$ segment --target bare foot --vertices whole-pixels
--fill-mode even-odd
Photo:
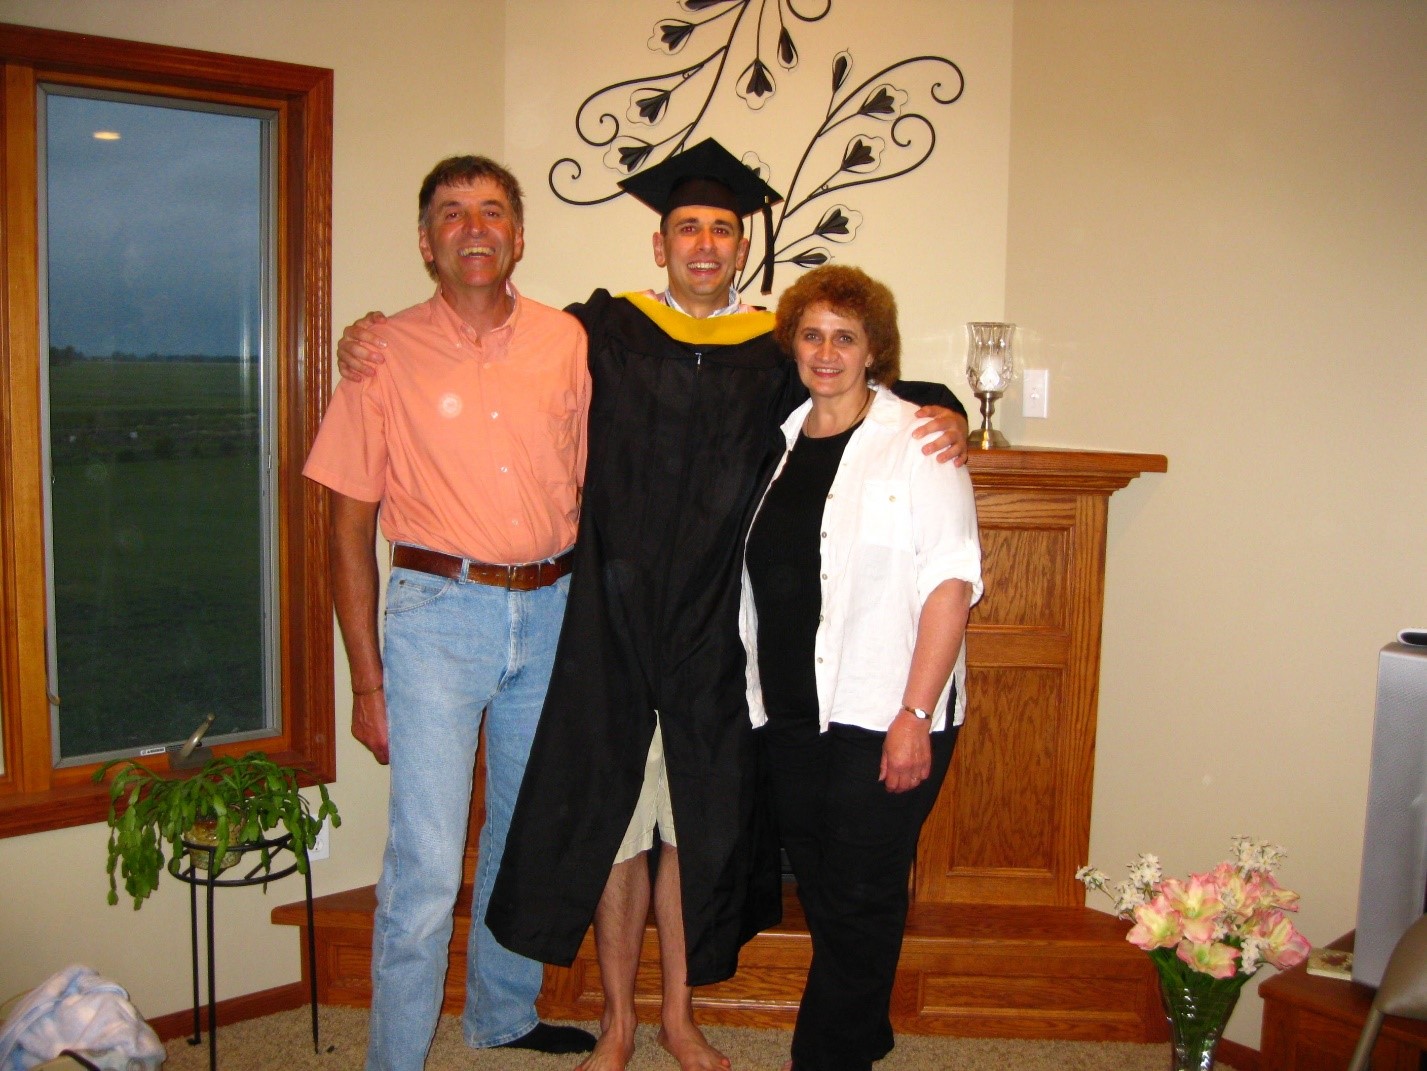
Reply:
[[[576,1067],[574,1071],[624,1071],[634,1052],[634,1028],[620,1029],[605,1027],[597,1041],[594,1049],[585,1060]]]
[[[662,1025],[657,1036],[658,1043],[679,1062],[682,1071],[730,1071],[731,1061],[709,1044],[696,1024],[690,1022],[673,1031]]]
[[[794,1062],[790,1057],[782,1066],[782,1071],[794,1071]]]

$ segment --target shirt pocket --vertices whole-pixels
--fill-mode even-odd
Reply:
[[[552,393],[547,399],[545,410],[547,430],[552,444],[557,453],[563,454],[574,450],[579,432],[579,412],[578,399],[574,390],[566,390]]]
[[[909,551],[913,547],[910,485],[904,480],[873,479],[865,481],[862,487],[860,541],[865,544]]]

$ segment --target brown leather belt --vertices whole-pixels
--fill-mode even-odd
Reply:
[[[517,565],[503,565],[486,563],[407,544],[398,544],[392,551],[392,565],[442,577],[522,591],[534,590],[550,585],[571,572],[574,551],[567,551],[555,560]]]

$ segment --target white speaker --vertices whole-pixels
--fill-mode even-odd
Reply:
[[[1353,962],[1353,980],[1374,987],[1379,985],[1389,957],[1403,931],[1424,913],[1424,900],[1427,896],[1427,631],[1413,630],[1400,633],[1399,642],[1386,644],[1380,652],[1368,799]]]

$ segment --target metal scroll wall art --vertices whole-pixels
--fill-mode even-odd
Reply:
[[[576,110],[575,127],[580,140],[602,158],[605,173],[586,177],[584,165],[573,156],[558,159],[548,172],[549,189],[566,204],[591,207],[624,195],[615,183],[702,140],[711,133],[700,128],[714,103],[732,89],[751,111],[759,111],[775,100],[779,78],[774,63],[791,78],[802,60],[795,35],[798,24],[818,23],[831,15],[835,0],[824,0],[820,11],[804,11],[796,0],[676,0],[682,15],[657,19],[647,47],[664,57],[696,57],[680,66],[624,79],[590,93]],[[959,100],[965,80],[957,64],[942,56],[918,55],[895,62],[854,84],[854,56],[845,49],[831,59],[829,100],[786,184],[780,181],[756,152],[744,152],[743,161],[784,194],[785,200],[774,208],[774,261],[811,269],[834,258],[829,243],[851,244],[862,224],[863,214],[839,198],[854,187],[901,178],[927,162],[936,147],[936,129],[924,111]],[[754,247],[736,284],[741,292],[752,283],[764,253]],[[721,138],[735,153],[745,147]],[[754,228],[754,246],[761,242],[761,228]]]

